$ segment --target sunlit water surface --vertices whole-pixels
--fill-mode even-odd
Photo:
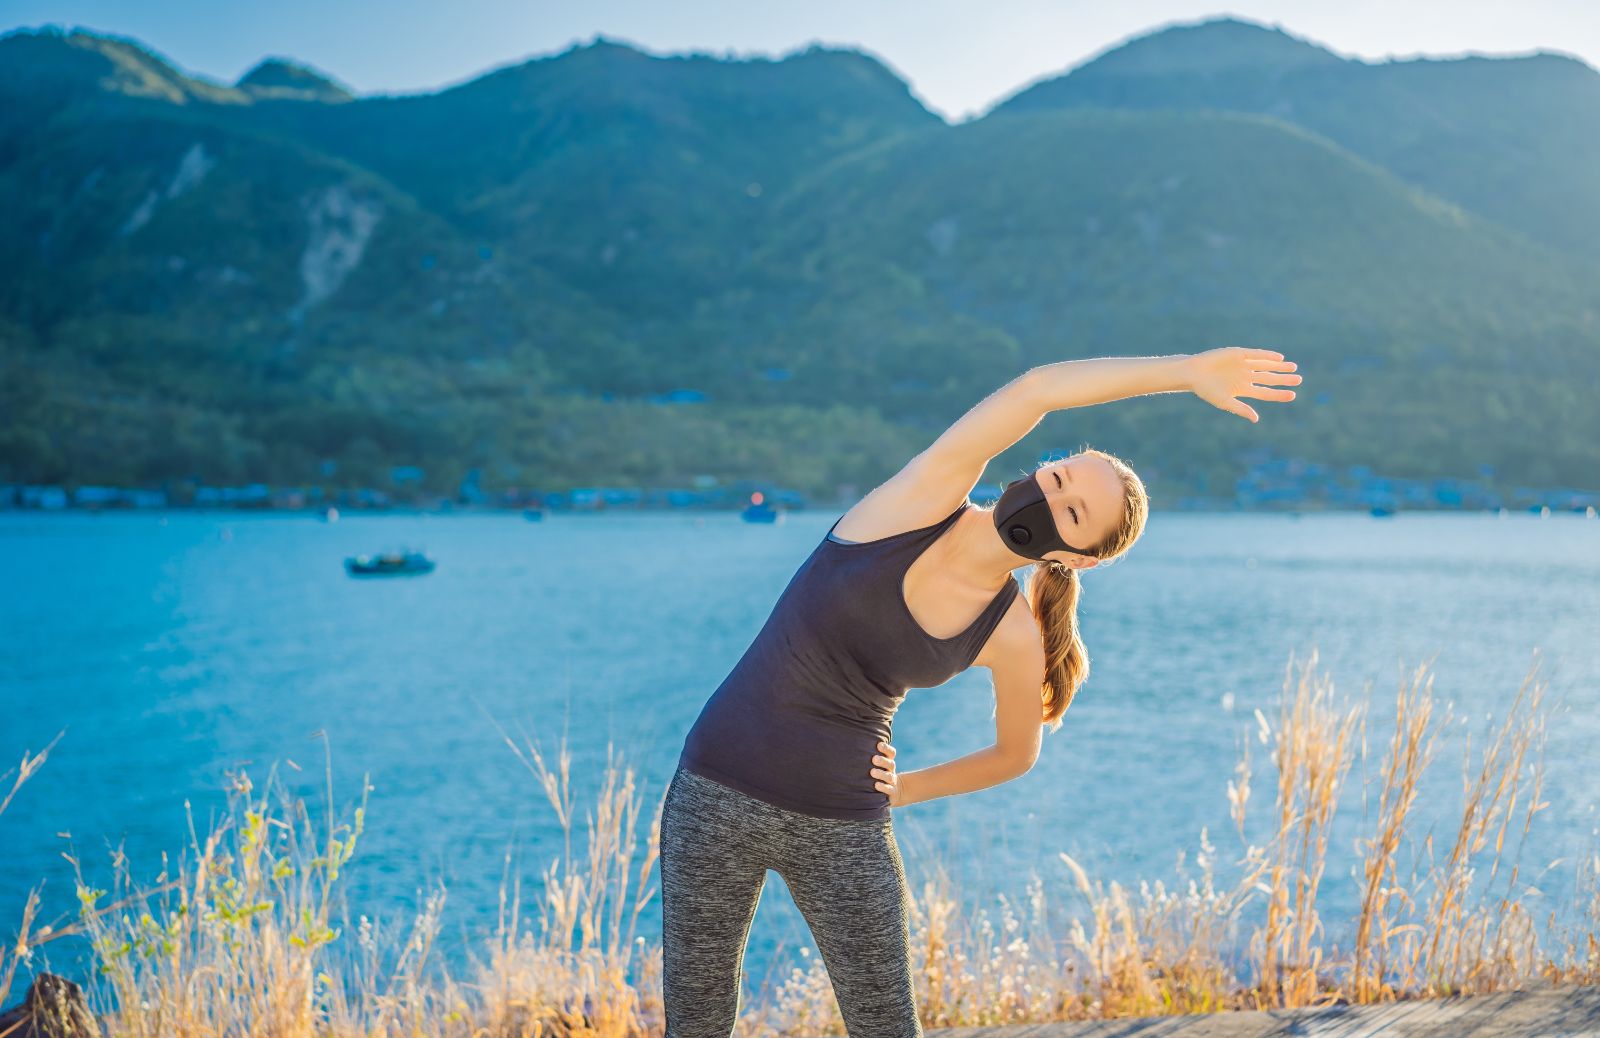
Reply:
[[[504,740],[532,737],[554,766],[563,739],[571,752],[579,837],[610,747],[635,770],[644,801],[637,828],[641,854],[685,732],[837,513],[809,512],[768,528],[727,514],[557,515],[533,524],[516,515],[348,516],[333,525],[302,516],[220,514],[0,515],[0,770],[66,729],[45,766],[0,820],[0,904],[11,927],[27,890],[43,880],[47,919],[73,910],[71,851],[104,886],[112,846],[125,844],[136,874],[149,879],[188,842],[187,799],[201,831],[222,806],[227,772],[244,767],[259,784],[271,767],[320,805],[330,749],[335,805],[347,814],[370,776],[368,823],[348,877],[350,913],[404,921],[439,882],[448,890],[441,952],[457,963],[493,928],[508,855],[528,894],[563,846],[554,810]],[[897,810],[893,822],[915,891],[943,859],[969,902],[998,908],[997,894],[1019,895],[1036,874],[1068,909],[1073,888],[1061,851],[1104,880],[1172,879],[1180,851],[1192,858],[1206,828],[1224,871],[1242,850],[1224,793],[1242,745],[1254,750],[1256,822],[1272,793],[1268,748],[1257,742],[1257,709],[1272,719],[1291,663],[1313,651],[1344,702],[1371,701],[1370,747],[1378,753],[1402,674],[1432,659],[1435,692],[1458,716],[1425,791],[1422,815],[1440,819],[1459,797],[1462,739],[1500,714],[1537,657],[1551,706],[1544,810],[1521,854],[1525,877],[1554,909],[1571,894],[1579,862],[1595,852],[1600,722],[1600,523],[1573,515],[1156,515],[1129,556],[1086,577],[1080,615],[1093,675],[1029,775],[1002,786]],[[988,671],[973,669],[938,689],[912,691],[895,720],[898,763],[907,772],[985,747],[994,735]],[[745,961],[752,985],[799,947],[815,948],[780,878],[771,873]],[[1353,782],[1325,883],[1325,914],[1335,934],[1353,906],[1355,845],[1368,814]],[[344,575],[344,556],[402,543],[425,547],[440,564],[424,578],[358,581]],[[638,932],[659,940],[659,898],[651,898]],[[50,945],[57,967],[75,953]]]

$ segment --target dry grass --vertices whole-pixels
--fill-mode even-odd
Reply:
[[[0,1008],[9,1005],[12,987],[20,966],[31,959],[37,946],[63,935],[52,933],[48,927],[41,931],[35,928],[40,901],[38,891],[29,891],[21,910],[21,916],[15,936],[0,948]],[[0,816],[4,815],[21,788],[44,765],[50,751],[63,735],[59,733],[52,742],[36,754],[25,751],[18,766],[0,775],[0,788],[9,780],[12,784],[0,801]]]
[[[1600,983],[1600,861],[1580,867],[1576,923],[1536,925],[1516,859],[1521,840],[1542,808],[1543,690],[1534,667],[1480,748],[1468,747],[1454,827],[1439,840],[1419,831],[1418,795],[1451,714],[1436,703],[1427,664],[1404,679],[1369,756],[1365,712],[1339,704],[1313,653],[1297,667],[1291,659],[1276,722],[1258,714],[1260,742],[1269,747],[1273,798],[1259,822],[1250,816],[1253,772],[1248,740],[1226,794],[1243,851],[1226,867],[1202,830],[1199,852],[1171,883],[1105,884],[1062,853],[1057,882],[1034,878],[1018,901],[1002,896],[998,916],[965,910],[943,862],[929,863],[912,903],[912,941],[919,1002],[926,1026],[982,1025],[1374,1001],[1496,991],[1554,983]],[[136,885],[119,855],[111,895],[78,878],[82,912],[71,926],[34,931],[37,899],[26,904],[19,937],[0,952],[0,996],[40,940],[85,936],[101,975],[92,992],[113,1034],[136,1036],[622,1036],[662,1034],[659,934],[639,934],[639,917],[655,897],[660,802],[643,841],[636,836],[645,806],[633,774],[611,754],[578,848],[569,758],[564,748],[552,770],[534,744],[507,740],[543,791],[565,832],[561,855],[543,872],[531,907],[516,882],[503,885],[498,931],[456,977],[432,954],[445,899],[438,889],[398,935],[384,935],[364,917],[351,934],[339,923],[340,879],[354,857],[365,823],[365,793],[349,822],[335,823],[331,787],[322,825],[269,774],[266,795],[238,775],[226,817],[147,886]],[[823,964],[804,950],[742,1007],[739,1033],[768,1035],[843,1033]],[[1337,820],[1357,790],[1367,807],[1358,824],[1359,912],[1348,949],[1329,939],[1318,903]],[[44,762],[43,753],[25,758],[12,792]]]

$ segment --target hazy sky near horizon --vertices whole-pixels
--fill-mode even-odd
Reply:
[[[1600,68],[1600,3],[1591,0],[1414,0],[1239,0],[1223,6],[1196,0],[1123,0],[1114,4],[1084,0],[816,0],[760,3],[729,0],[599,0],[562,4],[539,0],[386,0],[288,0],[223,4],[194,0],[0,0],[0,32],[56,24],[134,38],[188,72],[231,83],[266,56],[285,57],[317,68],[362,94],[429,91],[475,78],[488,70],[563,50],[600,34],[660,53],[779,55],[814,42],[867,49],[902,76],[926,105],[952,119],[976,114],[1035,79],[1056,74],[1128,38],[1167,24],[1230,15],[1281,28],[1346,56],[1375,62],[1393,57],[1528,53],[1539,49],[1565,52]]]

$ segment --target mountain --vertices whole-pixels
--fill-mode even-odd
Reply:
[[[1193,110],[1205,108],[1273,115],[1320,134],[1434,194],[1561,250],[1600,259],[1600,104],[1600,72],[1573,57],[1544,52],[1518,57],[1395,60],[1376,63],[1344,58],[1279,30],[1233,18],[1167,27],[1136,38],[1061,75],[1032,84],[993,108],[990,116],[1084,107]]]
[[[1230,342],[1273,346],[1300,360],[1311,392],[1276,420],[1274,444],[1303,456],[1403,475],[1470,474],[1487,462],[1520,483],[1591,483],[1597,416],[1589,403],[1600,340],[1596,261],[1421,185],[1416,175],[1302,121],[1267,85],[1373,71],[1282,33],[1229,22],[1165,32],[1107,53],[1052,86],[1041,83],[983,119],[951,127],[919,105],[903,82],[865,53],[815,47],[773,60],[651,55],[602,39],[429,94],[356,96],[320,71],[271,57],[231,86],[193,77],[131,40],[51,29],[0,36],[0,42],[0,480],[148,483],[163,480],[382,483],[390,465],[420,465],[438,490],[478,467],[489,485],[681,484],[700,474],[771,479],[831,497],[840,482],[869,487],[992,388],[1032,364],[1070,357],[1191,352]],[[1228,478],[1231,451],[1260,441],[1261,430],[1175,396],[1047,419],[1127,455],[1165,487]],[[1255,110],[1156,101],[1202,91],[1257,93]]]
[[[354,92],[323,74],[306,66],[283,59],[264,59],[239,80],[235,87],[261,99],[275,99],[332,102],[348,101],[354,98]]]
[[[1307,456],[1381,442],[1389,468],[1472,472],[1479,463],[1575,473],[1590,462],[1600,423],[1579,404],[1576,386],[1593,386],[1600,322],[1599,267],[1569,259],[1423,192],[1316,135],[1269,117],[1210,112],[1076,110],[979,121],[902,139],[836,165],[784,201],[782,234],[769,244],[762,258],[794,273],[755,305],[785,313],[774,349],[804,357],[796,386],[825,394],[829,367],[850,380],[913,374],[924,344],[965,343],[1004,357],[989,375],[1074,356],[1188,353],[1229,342],[1269,346],[1297,359],[1317,390],[1295,405],[1273,437]],[[1136,444],[1135,455],[1181,469],[1250,441],[1256,429],[1221,425],[1188,400],[1167,399],[1073,415],[1073,426],[1103,429],[1111,441]],[[1461,428],[1464,402],[1556,401],[1563,420],[1497,428],[1493,437]],[[913,421],[923,398],[896,403],[892,393],[883,403],[891,417]],[[935,376],[959,365],[943,358],[923,368]]]
[[[506,411],[567,415],[553,442],[588,435],[620,458],[643,454],[658,477],[686,480],[708,462],[702,457],[655,458],[648,453],[675,440],[713,443],[759,424],[731,399],[695,415],[585,406],[580,397],[659,393],[704,370],[673,316],[736,266],[762,211],[761,190],[865,140],[936,121],[889,72],[860,54],[813,49],[782,61],[655,58],[604,42],[503,71],[435,96],[312,102],[261,85],[282,77],[270,70],[230,88],[194,79],[129,41],[51,30],[0,37],[0,176],[8,205],[0,217],[0,356],[8,375],[1,405],[20,420],[0,433],[3,478],[145,481],[191,472],[208,479],[305,480],[321,458],[347,458],[351,478],[374,479],[392,457],[427,463],[442,485],[478,464],[512,471],[556,453],[522,428],[510,439]],[[903,447],[901,434],[867,416],[847,426]],[[538,463],[575,473],[579,450]],[[751,468],[770,472],[775,462],[760,449],[747,452]],[[797,417],[812,438],[822,416]],[[606,439],[638,426],[627,444]]]
[[[685,303],[729,279],[763,232],[770,198],[817,164],[895,133],[941,125],[884,66],[859,53],[811,48],[781,61],[762,59],[730,62],[704,56],[659,58],[601,39],[555,56],[516,65],[433,95],[368,99],[342,106],[277,106],[259,113],[256,121],[386,177],[459,228],[557,271],[581,291],[607,293],[622,310],[638,316],[680,313]]]
[[[55,113],[69,100],[93,96],[159,100],[179,106],[203,101],[229,105],[246,99],[239,90],[188,76],[132,39],[79,31],[67,32],[53,26],[36,31],[17,30],[0,37],[0,92],[18,104],[9,107],[7,123],[13,126],[29,117],[44,117]]]

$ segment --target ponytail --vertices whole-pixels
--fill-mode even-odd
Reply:
[[[1051,562],[1041,562],[1034,565],[1029,583],[1029,601],[1042,633],[1045,653],[1045,674],[1042,687],[1043,721],[1052,731],[1058,727],[1078,688],[1089,676],[1090,662],[1086,647],[1078,631],[1077,606],[1081,588],[1081,580],[1076,569]]]

